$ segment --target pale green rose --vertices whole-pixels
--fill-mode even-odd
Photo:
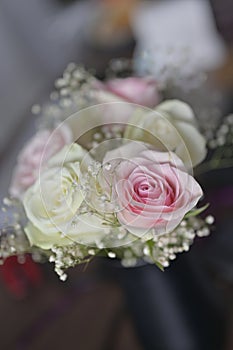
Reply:
[[[197,128],[194,113],[190,106],[183,102],[176,100],[168,100],[158,105],[155,110],[149,112],[140,110],[132,116],[125,131],[124,137],[128,139],[137,140],[149,143],[155,146],[159,150],[167,150],[172,151],[178,155],[183,161],[185,165],[189,168],[198,164],[206,157],[206,141]]]

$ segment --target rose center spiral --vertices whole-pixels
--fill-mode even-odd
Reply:
[[[137,195],[142,198],[154,198],[158,196],[160,191],[155,181],[151,179],[147,179],[141,179],[135,184],[134,189]]]

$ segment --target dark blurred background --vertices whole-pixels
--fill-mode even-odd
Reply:
[[[233,350],[233,244],[232,219],[233,197],[232,169],[214,172],[201,180],[207,189],[207,196],[213,205],[212,209],[216,217],[216,228],[210,237],[196,241],[190,253],[182,255],[163,273],[153,266],[146,265],[124,270],[115,262],[97,259],[87,267],[83,266],[72,269],[67,283],[60,282],[49,264],[34,266],[29,259],[19,268],[14,260],[0,270],[0,339],[1,349],[35,349],[129,350]],[[155,1],[125,0],[94,0],[90,1],[60,0],[0,0],[0,122],[0,200],[6,195],[18,151],[35,130],[35,120],[31,113],[31,106],[36,103],[45,103],[52,89],[54,80],[60,76],[69,62],[83,63],[87,68],[94,68],[99,77],[103,76],[107,62],[114,57],[131,57],[136,53],[162,44],[171,45],[192,45],[193,59],[197,66],[208,73],[214,87],[220,90],[225,97],[224,113],[233,113],[233,2],[229,0],[172,0]]]

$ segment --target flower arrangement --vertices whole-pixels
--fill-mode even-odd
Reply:
[[[123,266],[135,266],[140,259],[155,264],[162,270],[181,252],[188,251],[196,236],[202,237],[208,235],[214,220],[209,214],[205,219],[200,215],[208,205],[197,206],[203,195],[203,190],[193,175],[193,168],[202,163],[207,154],[207,140],[200,132],[195,114],[189,105],[179,100],[164,100],[160,83],[151,76],[145,77],[137,76],[119,77],[105,81],[100,81],[84,69],[70,64],[61,79],[56,82],[57,91],[51,94],[52,103],[42,109],[38,106],[33,106],[33,112],[42,114],[38,131],[20,152],[9,191],[10,197],[4,199],[3,212],[6,220],[1,230],[0,255],[2,260],[11,255],[20,255],[30,252],[35,261],[45,257],[55,264],[55,270],[63,281],[67,278],[66,269],[99,256],[120,260]]]

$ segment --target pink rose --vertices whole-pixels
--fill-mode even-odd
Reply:
[[[173,152],[161,152],[146,149],[141,143],[133,142],[109,152],[108,152],[104,160],[107,164],[104,168],[113,169],[109,177],[105,175],[105,179],[111,179],[111,184],[113,191],[112,198],[114,202],[114,206],[119,208],[116,214],[120,223],[132,233],[137,235],[141,235],[146,233],[152,229],[154,235],[168,233],[174,230],[186,214],[195,206],[202,195],[202,189],[193,177],[187,173],[181,160]]]
[[[68,126],[62,125],[62,126],[53,131],[45,129],[37,132],[27,143],[19,154],[16,167],[14,171],[11,183],[9,190],[10,195],[16,198],[20,198],[27,189],[35,182],[38,177],[39,168],[47,163],[47,161],[67,144],[72,142],[72,135],[71,131]]]
[[[135,104],[151,108],[155,107],[160,102],[160,98],[156,81],[152,78],[129,77],[131,78],[114,79],[106,82],[101,82],[97,80],[94,81],[92,87],[93,88],[90,92],[95,102],[99,104],[106,104],[101,107],[102,122],[105,124],[116,123],[120,123],[124,124],[128,122],[130,118],[138,108]]]
[[[158,104],[160,100],[158,90],[157,82],[152,78],[128,77],[130,78],[118,79],[110,80],[105,83],[106,89],[110,92],[118,96],[124,100],[128,102],[135,103],[146,107],[153,108]]]
[[[127,78],[117,78],[103,83],[97,80],[93,82],[93,86],[97,93],[95,96],[103,102],[123,101],[138,104],[147,107],[152,108],[156,106],[160,101],[157,83],[154,79],[149,77],[145,78],[141,77],[131,77]]]

